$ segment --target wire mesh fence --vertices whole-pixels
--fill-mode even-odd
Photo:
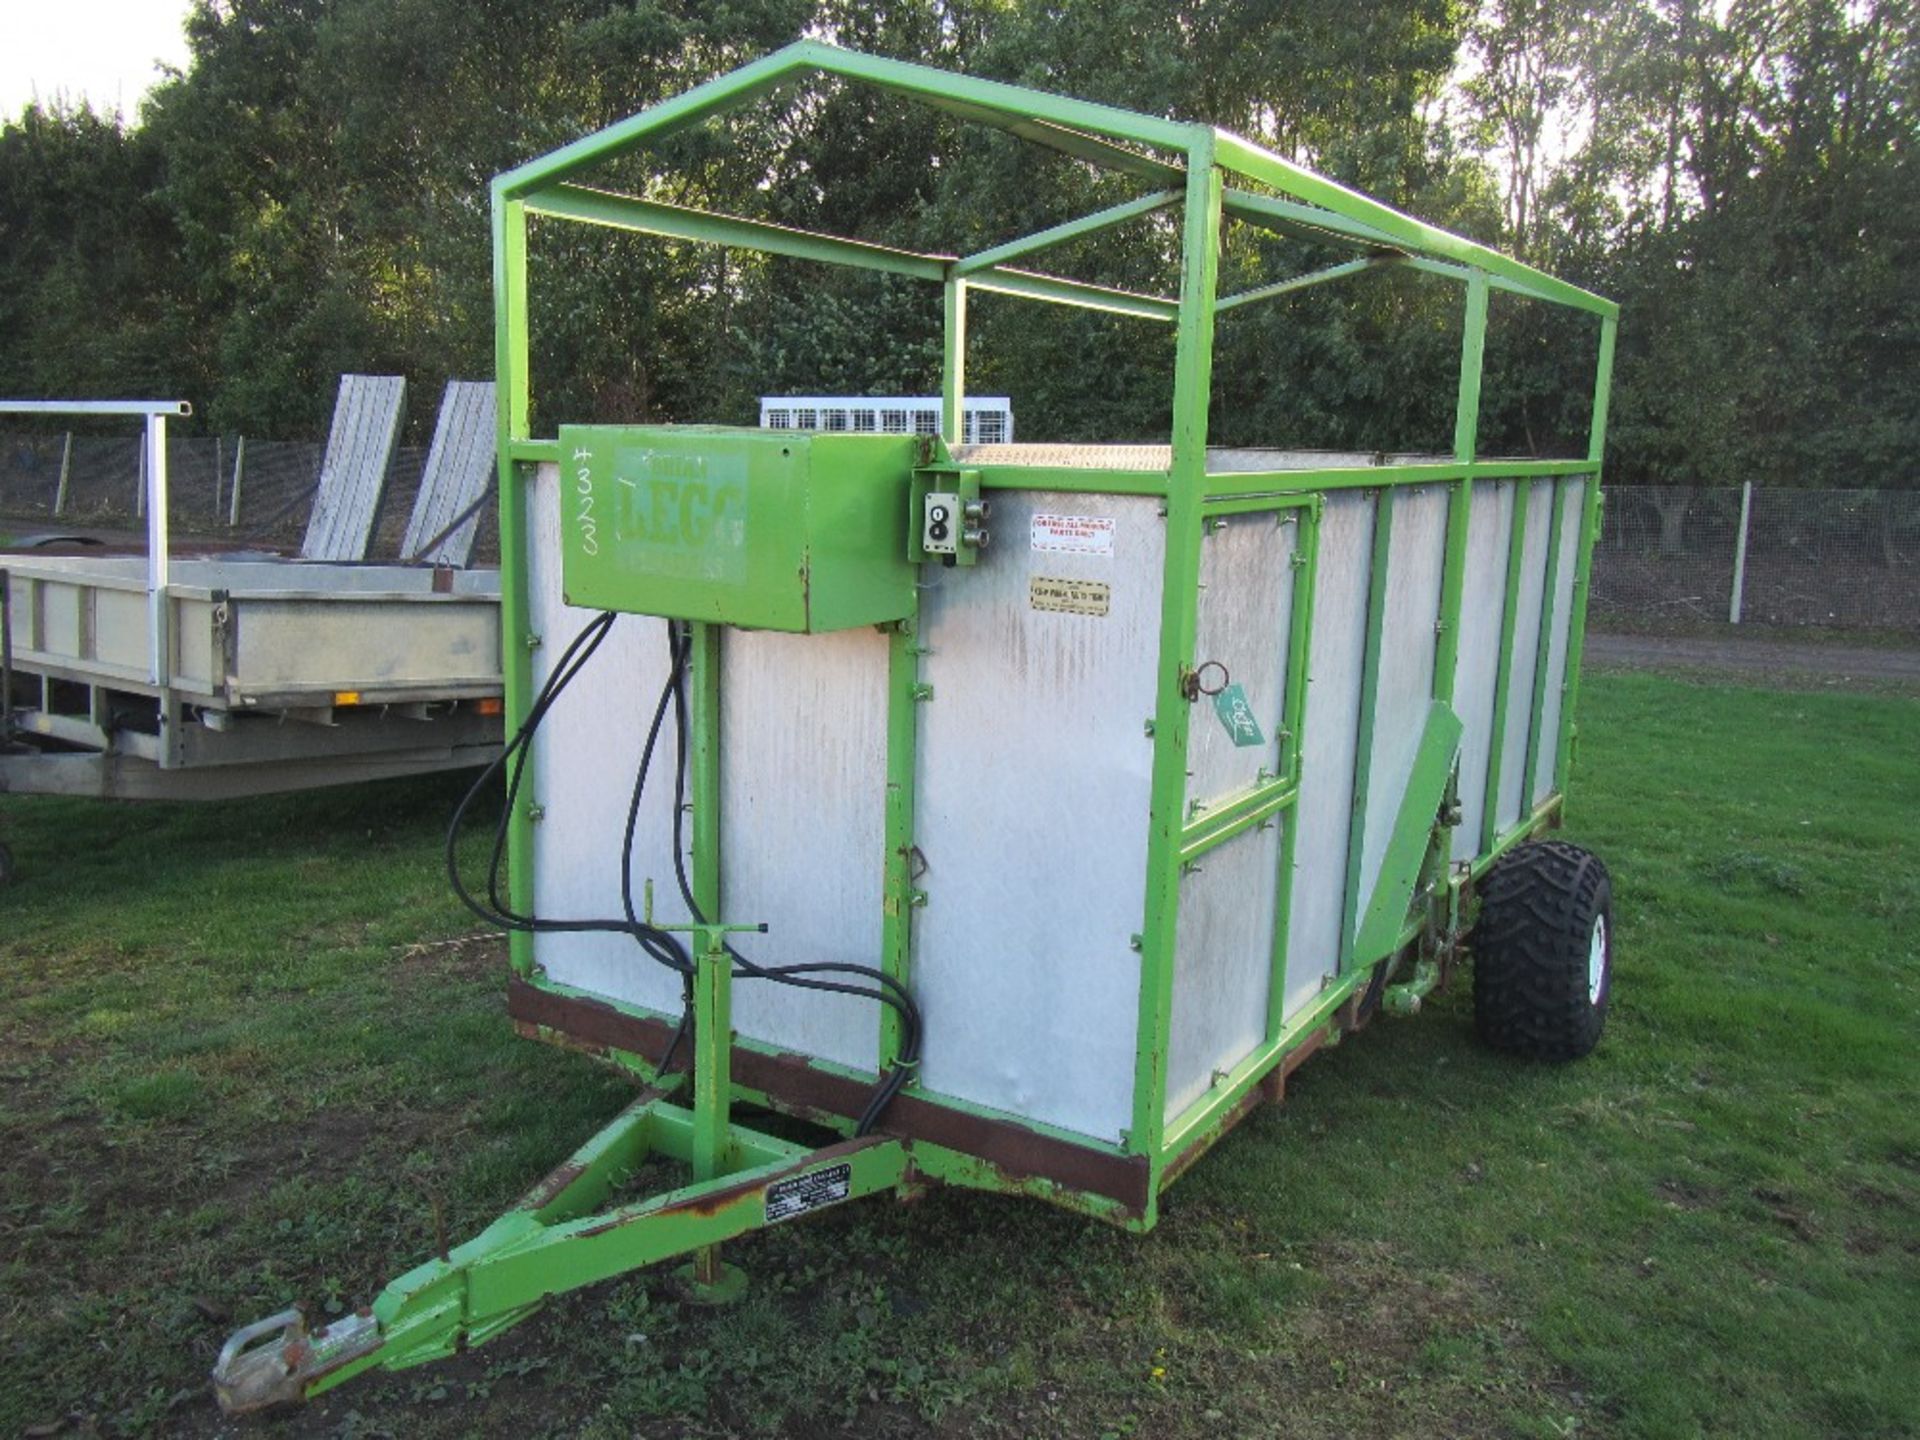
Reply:
[[[305,533],[325,451],[321,443],[169,435],[167,446],[169,525],[177,544],[204,542],[297,551]],[[40,430],[0,433],[0,516],[12,530],[116,534],[137,542],[144,524],[143,442],[139,434],[86,435]],[[397,560],[427,458],[425,446],[396,448],[387,492],[367,558]],[[497,529],[490,507],[484,507],[475,563],[497,563]]]
[[[1609,487],[1593,567],[1590,613],[1594,625],[1641,629],[1700,622],[1920,631],[1920,490],[1753,488],[1745,498],[1740,487]]]
[[[1740,487],[1609,487],[1593,571],[1590,614],[1595,626],[1638,629],[1725,622],[1920,631],[1920,490],[1752,489],[1745,508]],[[169,436],[169,521],[176,538],[296,550],[304,534],[324,451],[320,443]],[[142,446],[138,435],[83,435],[41,430],[0,434],[0,514],[17,529],[123,531],[136,540],[143,522]],[[424,447],[400,447],[368,558],[396,560],[426,459]],[[497,533],[491,507],[485,507],[475,564],[497,563]]]

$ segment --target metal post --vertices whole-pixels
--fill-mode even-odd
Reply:
[[[150,680],[156,686],[166,688],[170,679],[168,620],[169,553],[166,442],[166,416],[160,412],[147,416],[145,436],[147,500],[148,589],[151,633]]]
[[[73,437],[72,431],[67,431],[64,437],[59,477],[52,513],[57,517],[64,514],[69,492],[69,488]]]
[[[1737,537],[1728,622],[1733,625],[1741,624],[1742,617],[1745,567],[1748,545],[1752,490],[1752,481],[1743,481],[1740,519]]]
[[[722,935],[717,931],[696,932],[699,943],[696,953],[694,1042],[692,1163],[695,1180],[709,1180],[725,1172],[729,1123],[731,1026],[729,960]],[[696,1251],[692,1265],[692,1277],[697,1287],[715,1287],[723,1278],[717,1244]]]
[[[1589,443],[1589,459],[1594,467],[1585,484],[1566,661],[1567,688],[1561,710],[1555,774],[1563,794],[1569,782],[1590,591],[1594,551],[1604,511],[1601,485],[1606,431],[1610,404],[1611,375],[1617,335],[1617,319],[1607,315],[1601,322]]]
[[[217,434],[213,437],[215,446],[214,465],[214,496],[211,511],[212,518],[217,519],[222,509],[224,470],[224,452],[223,437]]]
[[[743,1168],[730,1118],[732,1029],[731,1018],[732,960],[725,937],[730,932],[765,932],[765,925],[728,925],[709,918],[684,925],[668,925],[661,928],[687,932],[694,942],[692,1083],[693,1089],[689,1155],[696,1183],[717,1179]],[[739,1297],[747,1286],[746,1273],[722,1261],[718,1242],[695,1248],[692,1261],[675,1272],[691,1299],[700,1303],[723,1303]],[[652,883],[647,882],[645,912],[648,924],[654,923]]]
[[[149,429],[147,439],[140,449],[137,466],[135,497],[135,519],[144,518],[149,508],[146,503],[146,491],[148,483],[151,450]]]
[[[241,496],[245,454],[245,438],[243,434],[237,439],[236,450],[229,496],[228,524],[230,529],[236,528],[239,522],[241,510]]]
[[[0,747],[6,746],[11,740],[13,730],[12,701],[12,655],[11,632],[12,622],[10,576],[6,569],[0,569]]]
[[[496,313],[497,442],[502,655],[506,735],[513,735],[528,717],[535,689],[532,657],[544,640],[533,631],[527,581],[530,474],[518,465],[513,446],[530,438],[526,274],[527,227],[524,206],[506,199],[496,181],[493,196],[494,290]],[[508,893],[514,909],[525,914],[533,899],[534,827],[528,805],[516,807],[508,821]],[[518,928],[509,934],[510,965],[520,977],[532,975],[534,964],[533,935]],[[530,761],[525,772],[528,794],[537,793],[534,768]]]
[[[1449,500],[1439,626],[1432,692],[1436,698],[1453,704],[1454,698],[1469,529],[1473,496],[1473,479],[1465,474],[1454,484]],[[1469,466],[1475,461],[1488,311],[1488,286],[1486,272],[1474,268],[1468,276],[1456,412],[1454,455],[1457,462]]]
[[[967,313],[967,286],[964,280],[951,278],[946,281],[944,292],[944,356],[942,402],[942,432],[945,443],[950,447],[962,444],[964,437],[965,372]]]
[[[882,969],[903,985],[909,982],[912,944],[912,910],[916,901],[913,851],[919,662],[922,651],[914,617],[897,622],[889,637],[886,807],[885,812],[886,848],[882,863],[887,897],[883,910],[881,960]],[[903,1018],[893,1006],[882,1005],[880,1011],[879,1065],[888,1068],[899,1061],[904,1037]]]
[[[1193,709],[1184,685],[1195,659],[1200,553],[1206,485],[1206,458],[1221,228],[1223,183],[1209,135],[1189,150],[1172,411],[1171,448],[1158,650],[1160,661],[1152,734],[1151,812],[1141,958],[1134,1097],[1128,1139],[1131,1148],[1157,1156],[1165,1133],[1166,1047],[1160,1042],[1170,1026],[1182,868],[1179,853],[1187,786],[1188,733]]]

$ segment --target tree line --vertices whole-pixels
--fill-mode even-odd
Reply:
[[[1892,0],[878,0],[198,0],[188,19],[190,63],[150,93],[134,122],[62,105],[33,105],[0,128],[0,394],[181,394],[208,429],[288,438],[322,433],[339,371],[407,373],[419,398],[493,369],[488,181],[495,174],[804,35],[1162,115],[1221,124],[1402,209],[1507,250],[1622,303],[1608,467],[1616,482],[1914,485],[1920,448],[1920,10]],[[536,426],[577,419],[752,420],[760,393],[923,393],[938,385],[939,290],[908,280],[561,225],[533,234]],[[605,183],[649,196],[920,249],[964,253],[1140,193],[1142,185],[878,91],[831,85],[778,95],[627,161]],[[1389,268],[1230,312],[1219,325],[1212,432],[1216,442],[1406,451],[1450,448],[1462,305],[1454,283]],[[985,295],[974,301],[970,386],[1012,396],[1022,436],[1066,440],[1152,439],[1168,427],[1171,327]],[[1495,295],[1481,426],[1483,452],[1583,454],[1595,341],[1591,318]],[[1176,285],[1177,219],[1165,212],[1048,256],[1060,273],[1164,294]],[[1233,226],[1223,259],[1223,292],[1348,257],[1309,243]]]

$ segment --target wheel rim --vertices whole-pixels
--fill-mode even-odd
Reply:
[[[1590,939],[1588,966],[1588,995],[1590,1004],[1598,1004],[1606,973],[1607,935],[1607,924],[1604,915],[1596,918]]]

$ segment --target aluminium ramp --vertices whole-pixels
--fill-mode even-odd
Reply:
[[[494,475],[497,433],[495,387],[492,382],[450,380],[446,386],[420,487],[399,553],[408,561],[465,568],[470,562],[479,531],[479,512]]]
[[[302,558],[320,561],[356,561],[364,558],[384,496],[404,415],[405,378],[347,374],[342,377],[309,522],[301,548]]]

